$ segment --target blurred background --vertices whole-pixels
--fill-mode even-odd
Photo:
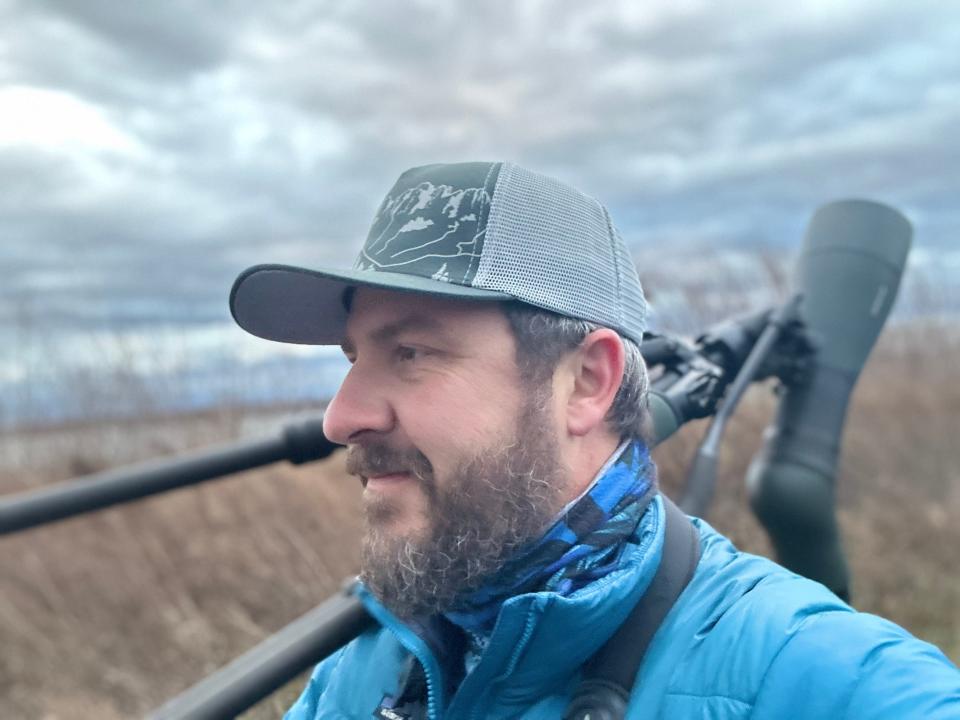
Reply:
[[[287,419],[318,414],[346,368],[337,351],[272,344],[246,335],[230,320],[226,296],[237,273],[256,262],[351,265],[377,205],[403,168],[432,162],[506,158],[566,181],[605,202],[634,255],[660,331],[693,334],[718,320],[783,299],[806,223],[817,206],[838,198],[865,197],[894,205],[912,221],[916,235],[897,305],[853,396],[837,490],[858,608],[887,615],[960,660],[960,578],[952,548],[960,547],[960,394],[954,362],[960,339],[960,9],[945,3],[555,2],[260,3],[238,0],[201,4],[0,0],[0,492],[13,492],[147,458],[276,431]],[[0,717],[109,718],[141,715],[321,601],[356,569],[357,489],[336,457],[313,466],[272,468],[0,539]],[[752,389],[729,431],[712,521],[748,551],[770,552],[745,503],[742,477],[776,402],[767,386]],[[666,488],[677,488],[703,426],[695,424],[657,451]],[[300,689],[292,686],[249,713],[251,717],[276,717]]]

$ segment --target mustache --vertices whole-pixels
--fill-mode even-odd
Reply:
[[[422,482],[432,481],[433,471],[431,463],[418,449],[401,450],[391,447],[385,443],[376,442],[349,446],[347,450],[346,469],[349,474],[366,478],[378,475],[407,472],[418,478]]]

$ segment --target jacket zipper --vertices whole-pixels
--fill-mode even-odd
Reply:
[[[538,621],[540,613],[531,612],[531,607],[527,608],[527,617],[522,636],[517,642],[515,648],[508,661],[505,668],[500,677],[511,672],[515,666],[520,656],[524,651],[533,634],[534,628]],[[474,706],[469,716],[470,720],[480,720],[482,716],[480,703],[478,701]],[[487,688],[494,686],[497,682],[491,682]]]
[[[439,665],[434,655],[426,642],[422,637],[406,626],[397,622],[392,615],[384,607],[365,591],[361,591],[361,598],[367,608],[381,624],[385,628],[389,629],[397,638],[402,646],[416,657],[423,667],[427,686],[427,715],[429,720],[440,720],[439,710],[442,685],[439,681],[441,677]]]

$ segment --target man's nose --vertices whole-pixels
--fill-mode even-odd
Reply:
[[[323,420],[324,433],[329,440],[339,444],[345,445],[353,441],[356,436],[367,431],[386,433],[393,428],[394,414],[389,403],[375,382],[370,377],[365,377],[356,363],[351,368],[340,387],[326,409]]]

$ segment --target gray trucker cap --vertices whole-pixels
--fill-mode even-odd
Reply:
[[[617,330],[639,344],[645,327],[647,307],[635,266],[606,209],[598,201],[554,179],[508,163],[474,162],[423,166],[404,171],[381,205],[352,270],[312,269],[277,264],[252,266],[237,277],[230,295],[231,312],[238,325],[254,335],[276,341],[305,344],[338,344],[343,340],[347,315],[344,291],[361,286],[471,300],[515,300]]]

